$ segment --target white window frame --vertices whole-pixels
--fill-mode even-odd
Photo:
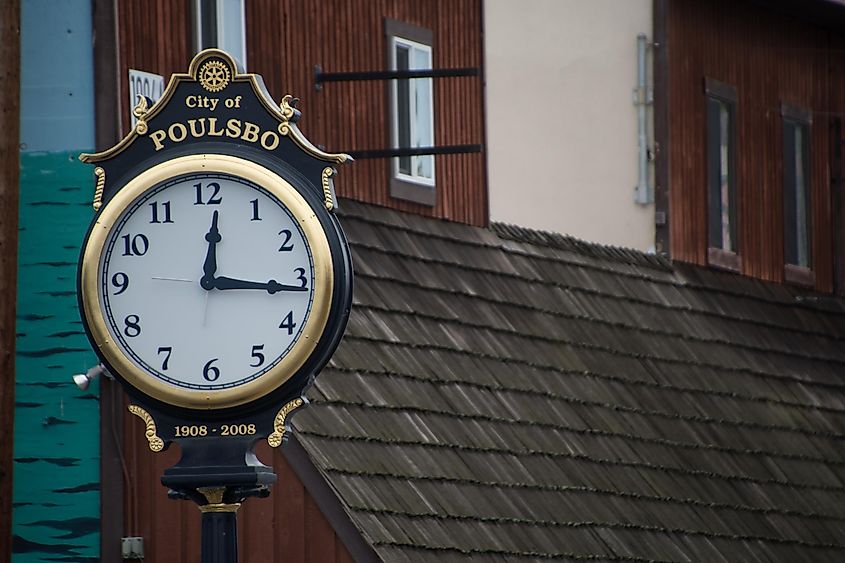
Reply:
[[[193,0],[194,30],[194,48],[196,53],[201,50],[204,43],[212,45],[225,51],[234,56],[243,69],[246,70],[246,43],[245,4],[244,0],[209,0],[213,4],[216,33],[216,37],[211,41],[205,41],[202,35],[204,14],[203,5],[203,0]],[[226,17],[227,9],[233,9],[238,12],[235,18]]]
[[[435,206],[437,202],[436,183],[436,171],[434,155],[411,156],[411,174],[399,173],[400,157],[393,157],[388,160],[388,174],[389,193],[391,197],[430,207]],[[401,46],[409,49],[409,68],[421,70],[413,61],[414,53],[426,53],[428,61],[428,69],[433,69],[435,44],[433,31],[404,21],[384,18],[385,42],[385,68],[396,71],[397,47]],[[426,84],[430,90],[429,105],[424,111],[429,115],[420,117],[429,121],[424,125],[430,128],[431,136],[426,145],[435,146],[435,97],[434,80],[430,78],[405,80],[409,90],[408,119],[412,129],[410,148],[415,146],[414,140],[418,121],[413,117],[416,110],[414,90],[421,84]],[[399,148],[398,90],[399,80],[392,79],[387,81],[385,94],[387,99],[388,125],[387,133],[389,146]],[[429,158],[431,177],[415,174],[421,158]]]
[[[409,91],[408,118],[410,130],[411,148],[417,148],[414,142],[419,124],[418,116],[429,121],[428,125],[431,132],[431,145],[434,146],[434,96],[433,81],[430,77],[425,79],[411,79],[407,81]],[[434,155],[411,156],[411,175],[399,171],[399,157],[393,157],[392,162],[392,169],[393,177],[401,180],[430,186],[434,186],[436,176]],[[411,70],[431,70],[433,66],[433,51],[431,46],[394,35],[390,40],[390,70],[397,70],[396,54],[398,46],[408,47],[409,51],[409,61],[414,61],[414,50],[421,51],[428,55],[428,65],[424,68],[413,68],[413,62],[409,65]],[[393,148],[399,148],[398,80],[391,80],[392,105],[391,128],[391,140]],[[427,81],[430,93],[425,115],[418,112],[416,89],[422,81]],[[430,159],[431,177],[416,174],[419,160],[425,158]]]

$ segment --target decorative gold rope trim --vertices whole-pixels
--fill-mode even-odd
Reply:
[[[333,167],[325,167],[322,172],[322,185],[324,196],[324,201],[326,209],[331,211],[334,207],[334,203],[330,187],[330,178],[334,173]]]
[[[106,173],[102,167],[97,167],[93,170],[96,177],[96,185],[93,202],[93,207],[95,211],[98,211],[102,205],[102,198],[104,189]]]

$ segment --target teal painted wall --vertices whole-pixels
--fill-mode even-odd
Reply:
[[[21,158],[21,194],[18,298],[13,528],[13,562],[57,561],[76,562],[99,560],[99,411],[97,393],[80,391],[71,380],[71,374],[82,372],[97,362],[82,331],[77,305],[75,282],[79,244],[91,215],[91,168],[76,161],[77,152],[24,154]]]
[[[99,413],[97,385],[82,393],[70,378],[97,363],[82,330],[76,299],[76,273],[79,247],[93,212],[90,205],[94,186],[91,167],[78,162],[78,153],[92,150],[94,129],[91,6],[89,0],[26,0],[22,1],[21,174],[17,318],[16,395],[14,460],[13,563],[50,561],[87,562],[99,561]]]

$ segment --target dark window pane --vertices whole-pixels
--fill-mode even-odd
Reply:
[[[810,161],[809,128],[806,124],[785,119],[783,130],[784,210],[785,260],[789,264],[810,268],[812,264],[811,259],[810,171],[809,165]]]
[[[709,246],[733,252],[738,250],[736,211],[736,181],[734,169],[735,131],[733,108],[731,103],[715,98],[707,98],[707,165]]]
[[[798,144],[801,148],[801,160],[795,165],[799,171],[797,179],[797,199],[796,214],[801,220],[798,243],[800,265],[807,267],[812,267],[812,254],[811,235],[812,217],[810,188],[811,184],[810,155],[810,127],[803,123],[799,128],[801,135]]]
[[[397,114],[398,148],[411,148],[411,112],[410,85],[408,80],[396,80],[397,98]],[[409,61],[410,51],[408,47],[397,44],[395,56],[396,66],[396,70],[409,70]],[[399,172],[405,174],[411,175],[411,156],[401,156],[399,159]]]
[[[720,190],[722,225],[722,248],[731,251],[737,250],[735,180],[733,155],[734,149],[734,136],[733,131],[734,127],[732,106],[725,102],[720,102]]]
[[[200,10],[201,44],[199,49],[214,48],[218,47],[217,40],[217,20],[216,0],[200,0],[199,4]]]
[[[722,228],[720,210],[721,206],[720,185],[719,122],[720,106],[719,101],[708,97],[707,104],[707,171],[708,193],[708,219],[709,247],[722,248]]]

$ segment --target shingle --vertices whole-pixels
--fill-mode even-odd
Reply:
[[[556,559],[636,561],[841,560],[845,554],[845,380],[845,308],[839,300],[814,296],[786,287],[670,262],[662,258],[502,224],[486,230],[416,216],[346,201],[341,219],[350,240],[356,272],[355,303],[344,341],[310,393],[313,405],[293,419],[299,440],[339,497],[357,527],[385,561],[508,561]]]

